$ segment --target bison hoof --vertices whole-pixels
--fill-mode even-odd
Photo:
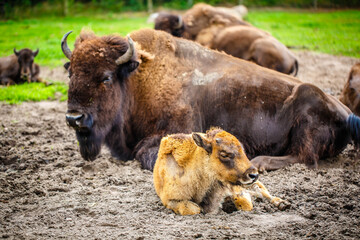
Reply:
[[[187,201],[179,204],[178,209],[175,210],[175,212],[181,215],[192,215],[199,214],[201,210],[199,206],[195,203],[188,201]]]
[[[279,210],[283,211],[289,208],[290,208],[291,204],[288,202],[284,200],[283,200],[279,203],[278,208]]]
[[[275,197],[271,202],[280,210],[282,211],[287,209],[290,208],[291,204],[288,201],[281,199],[277,197]]]

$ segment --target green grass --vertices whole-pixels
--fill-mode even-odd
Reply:
[[[14,85],[7,87],[4,86],[0,87],[0,100],[10,104],[16,104],[20,103],[24,101],[33,101],[52,100],[56,98],[62,101],[67,100],[67,94],[68,86],[63,83],[53,83],[52,85],[46,86],[42,83],[27,83],[19,85]],[[55,93],[58,93],[57,97],[55,97]]]
[[[278,11],[255,10],[249,12],[248,20],[254,25],[269,32],[281,42],[288,46],[294,47],[298,49],[303,49],[337,55],[341,55],[360,58],[360,11],[355,10],[323,12],[297,11],[288,11],[290,12]]]
[[[60,42],[63,34],[71,30],[75,31],[68,37],[68,44],[72,47],[76,37],[80,32],[82,28],[92,29],[97,34],[102,35],[114,33],[118,33],[124,36],[133,30],[151,26],[146,24],[147,17],[114,17],[111,15],[89,17],[72,17],[62,18],[54,17],[13,21],[0,22],[0,30],[2,33],[0,36],[0,56],[12,55],[14,46],[18,49],[26,47],[33,49],[39,48],[41,50],[35,60],[38,64],[53,67],[61,66],[66,61],[60,47]]]
[[[146,24],[147,15],[143,13],[111,14],[102,14],[96,13],[92,15],[84,13],[81,15],[66,17],[43,16],[36,18],[21,20],[0,21],[0,57],[12,54],[14,46],[18,49],[26,47],[33,49],[39,48],[40,52],[35,61],[39,64],[52,68],[61,66],[67,61],[60,48],[60,42],[63,34],[71,30],[75,31],[67,38],[71,49],[76,37],[83,28],[91,29],[98,35],[117,33],[123,36],[135,30],[147,27],[152,28],[152,24]],[[256,26],[269,32],[286,45],[299,49],[303,49],[337,55],[342,55],[360,58],[360,10],[349,10],[322,12],[300,11],[255,10],[251,9],[247,20]],[[55,92],[61,92],[65,98],[67,89],[63,83],[57,83],[47,87],[42,84],[34,83],[22,85],[0,88],[0,101],[5,101],[9,103],[18,103],[22,101],[38,101],[46,99],[53,99]]]

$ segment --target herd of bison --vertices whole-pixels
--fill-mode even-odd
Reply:
[[[14,49],[14,54],[0,59],[0,79],[2,87],[29,82],[63,81],[69,84],[68,102],[55,101],[25,102],[19,105],[0,104],[0,238],[5,239],[235,239],[360,239],[360,165],[358,161],[360,137],[360,64],[358,59],[289,49],[268,33],[256,28],[242,19],[247,11],[245,7],[219,8],[202,3],[197,4],[182,15],[162,12],[151,16],[157,31],[141,30],[132,33],[125,38],[114,36],[97,37],[92,32],[81,32],[72,51],[65,41],[70,32],[61,39],[61,49],[69,62],[60,68],[50,69],[35,64],[34,59],[40,50]],[[168,134],[198,132],[172,135],[166,141],[173,141],[169,146],[160,140]],[[225,134],[218,128],[205,133],[213,125],[230,132]],[[254,85],[268,90],[252,89]],[[264,126],[263,121],[274,121]],[[235,134],[241,143],[229,133]],[[259,193],[252,192],[255,186]]]

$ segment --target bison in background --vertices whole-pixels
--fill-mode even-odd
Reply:
[[[250,193],[259,197],[265,197],[276,206],[282,209],[289,205],[282,199],[271,196],[265,187],[258,180],[258,173],[246,156],[243,148],[240,142],[232,135],[218,128],[212,128],[205,134],[200,133],[184,134],[174,134],[164,137],[161,141],[157,160],[155,164],[153,177],[154,179],[154,187],[164,206],[181,215],[191,215],[200,213],[201,211],[205,213],[216,213],[220,209],[225,198],[230,197],[238,210],[244,210],[249,211],[253,208]],[[256,191],[249,191],[249,187]]]
[[[213,7],[203,3],[199,3],[185,13],[183,17],[183,23],[181,29],[169,19],[180,19],[181,17],[177,15],[169,14],[165,17],[159,17],[156,22],[155,27],[156,30],[163,30],[175,36],[179,36],[196,41],[204,46],[221,51],[236,57],[251,61],[261,66],[268,68],[287,74],[294,74],[296,77],[298,70],[298,61],[292,52],[284,45],[268,33],[252,26],[244,21],[240,20],[221,8]],[[173,30],[177,35],[172,34]]]
[[[295,163],[303,163],[310,167],[317,167],[318,160],[337,155],[353,140],[357,145],[360,141],[360,120],[342,103],[313,85],[304,83],[295,78],[219,52],[208,49],[194,42],[172,36],[166,32],[147,29],[131,32],[127,39],[114,35],[98,37],[93,33],[82,32],[75,42],[75,47],[72,52],[65,41],[69,33],[65,34],[61,44],[63,52],[70,62],[65,65],[69,72],[68,110],[66,114],[67,123],[75,130],[82,157],[87,160],[94,160],[100,152],[103,144],[108,146],[112,154],[122,160],[137,159],[144,168],[152,170],[156,160],[161,138],[169,134],[180,133],[203,132],[213,126],[218,126],[237,137],[243,144],[245,150],[253,165],[260,170],[273,170]]]
[[[359,116],[360,114],[360,63],[356,63],[351,69],[350,73],[349,74],[348,79],[343,89],[340,97],[340,101],[342,102],[352,110],[355,114]]]
[[[216,26],[211,27],[203,30],[197,36],[196,41],[203,45],[216,50],[222,51],[233,56],[253,62],[261,66],[268,68],[287,74],[293,73],[296,77],[298,70],[298,61],[292,52],[284,45],[268,33],[256,28],[247,26],[232,26],[224,28]]]
[[[190,9],[185,12],[183,16],[183,20],[185,25],[185,30],[186,34],[184,37],[188,39],[195,40],[200,32],[205,29],[215,25],[224,27],[236,25],[243,25],[250,26],[252,25],[233,16],[222,10],[204,3],[196,4]]]
[[[178,15],[167,13],[157,13],[155,20],[155,27],[153,27],[157,30],[161,30],[169,33],[174,36],[179,37],[184,37],[185,27],[183,23],[182,18],[180,15]]]
[[[39,49],[32,51],[31,49],[25,48],[18,51],[14,48],[14,54],[7,57],[0,58],[0,80],[2,85],[9,85],[18,84],[26,82],[30,83],[31,82],[43,82],[39,76],[40,70],[39,65],[34,63],[34,59],[37,55],[39,53]]]

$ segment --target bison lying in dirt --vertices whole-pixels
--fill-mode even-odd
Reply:
[[[350,72],[348,78],[347,82],[346,82],[340,97],[340,101],[342,102],[352,110],[356,115],[360,115],[360,63],[357,63],[352,67]]]
[[[296,77],[298,70],[298,61],[292,52],[284,45],[268,33],[250,26],[242,26],[220,27],[215,25],[206,29],[205,29],[198,34],[196,41],[205,46],[222,51],[226,52],[226,53],[236,57],[254,62],[259,65],[268,68],[287,74],[293,73]]]
[[[298,69],[298,61],[292,52],[284,45],[268,33],[254,27],[247,23],[236,18],[219,8],[213,7],[209,5],[201,3],[196,5],[184,14],[184,21],[180,28],[176,19],[181,18],[180,16],[169,14],[163,17],[159,16],[155,25],[155,29],[165,31],[175,36],[181,36],[188,39],[194,40],[199,43],[210,48],[225,52],[233,56],[254,62],[259,65],[265,67],[287,74],[293,73],[296,77]]]
[[[22,83],[27,82],[43,82],[39,77],[40,70],[39,65],[34,63],[34,58],[38,55],[39,49],[33,51],[27,48],[22,49],[18,52],[14,47],[14,54],[7,57],[0,58],[0,81],[2,85],[10,85]]]
[[[216,213],[221,207],[223,201],[227,195],[231,197],[237,209],[246,210],[252,210],[252,205],[251,196],[246,189],[254,185],[262,187],[261,191],[273,203],[277,206],[284,206],[286,202],[278,198],[272,197],[261,183],[257,181],[258,177],[258,173],[246,156],[241,144],[234,136],[218,128],[212,128],[205,134],[197,133],[187,134],[177,134],[169,135],[161,140],[158,156],[154,169],[154,183],[155,189],[163,204],[168,208],[181,215],[191,215],[200,213],[201,211],[205,213]]]
[[[317,167],[318,160],[339,154],[352,139],[359,144],[359,118],[353,115],[349,109],[335,98],[323,92],[316,86],[303,83],[295,78],[216,51],[210,50],[194,42],[174,37],[162,31],[143,29],[132,33],[127,39],[116,35],[97,37],[92,33],[82,32],[77,39],[72,53],[65,41],[69,33],[64,35],[62,42],[62,50],[70,61],[65,65],[70,75],[68,98],[67,122],[76,132],[82,158],[93,161],[100,152],[102,145],[106,143],[113,155],[123,160],[137,158],[144,168],[152,170],[156,160],[161,138],[166,135],[176,133],[202,132],[213,126],[218,126],[236,136],[243,144],[248,156],[259,170],[276,169],[295,163],[304,163],[308,166]]]

